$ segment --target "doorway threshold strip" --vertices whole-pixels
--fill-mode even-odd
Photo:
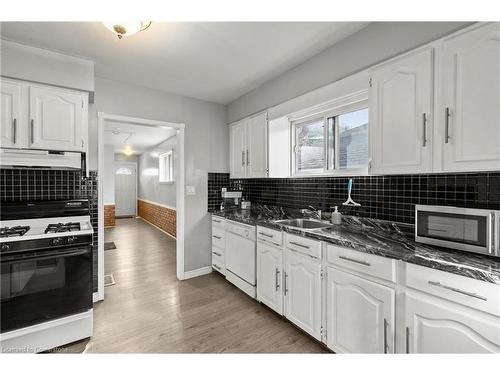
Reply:
[[[114,285],[115,283],[114,275],[113,274],[109,274],[104,276],[104,287],[106,287]]]

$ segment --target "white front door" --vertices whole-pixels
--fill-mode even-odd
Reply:
[[[136,214],[137,201],[136,194],[136,165],[127,163],[115,163],[115,214],[117,217],[124,216],[135,216]]]

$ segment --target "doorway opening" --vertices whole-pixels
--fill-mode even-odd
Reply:
[[[98,196],[99,200],[98,219],[98,290],[94,297],[94,301],[104,300],[106,250],[113,250],[113,257],[109,259],[116,263],[119,258],[120,249],[127,249],[127,255],[122,257],[140,255],[144,244],[148,242],[153,248],[163,247],[172,253],[173,270],[177,279],[184,280],[184,187],[185,183],[184,168],[184,124],[103,113],[98,112]]]

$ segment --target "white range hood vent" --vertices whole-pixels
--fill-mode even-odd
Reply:
[[[59,169],[82,169],[82,154],[77,152],[63,152],[57,151],[35,150],[0,149],[0,167],[5,168],[28,168]]]

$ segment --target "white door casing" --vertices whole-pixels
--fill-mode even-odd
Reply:
[[[116,217],[125,216],[136,216],[137,212],[137,168],[135,163],[115,163],[114,169],[115,177],[115,213]]]
[[[283,285],[285,298],[285,316],[293,323],[315,338],[321,340],[321,263],[313,260],[310,258],[287,249],[285,252],[285,264]]]
[[[500,170],[500,23],[491,23],[452,37],[444,41],[441,48],[441,67],[442,77],[441,82],[442,104],[436,113],[442,135],[442,167],[444,171],[463,171]]]
[[[257,299],[278,313],[283,315],[283,303],[282,278],[283,274],[282,265],[283,257],[282,250],[260,242],[257,245]]]
[[[394,289],[328,266],[327,287],[327,344],[334,352],[349,353],[394,353],[395,320],[395,293]]]
[[[432,171],[432,115],[433,89],[433,48],[428,48],[395,60],[376,69],[372,73],[372,87],[370,93],[370,109],[371,165],[373,174],[407,173],[423,173]]]

